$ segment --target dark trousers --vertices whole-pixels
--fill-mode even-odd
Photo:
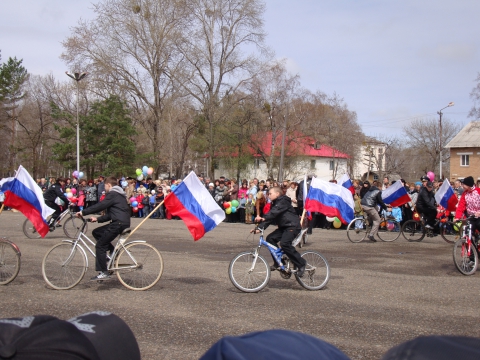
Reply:
[[[292,243],[296,236],[300,233],[300,229],[290,228],[283,229],[278,228],[266,237],[266,241],[271,244],[277,246],[277,243],[280,242],[280,246],[288,257],[297,268],[306,265],[306,260],[302,259],[300,255],[296,250]],[[277,265],[276,261],[273,262]]]
[[[45,204],[56,211],[51,216],[50,224],[51,224],[58,218],[61,213],[61,209],[59,205],[58,205],[54,202],[49,201],[45,201]]]
[[[420,213],[422,213],[424,217],[425,221],[425,223],[433,227],[435,225],[435,221],[437,213],[437,211],[436,210],[428,209],[418,209]]]
[[[97,228],[92,231],[92,235],[97,241],[95,246],[96,250],[96,270],[98,271],[107,272],[107,261],[106,252],[114,249],[114,247],[111,243],[123,230],[130,227],[126,225],[119,222],[113,222],[108,224],[101,227]]]

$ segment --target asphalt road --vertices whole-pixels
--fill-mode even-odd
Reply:
[[[14,282],[0,288],[2,302],[0,318],[40,314],[49,314],[65,319],[95,310],[111,311],[124,319],[134,332],[140,347],[143,359],[197,359],[216,341],[226,335],[238,335],[261,330],[279,328],[303,332],[318,337],[335,345],[353,359],[378,359],[391,347],[418,336],[432,334],[448,334],[480,337],[480,315],[478,304],[480,273],[466,277],[457,272],[452,260],[452,245],[446,243],[439,237],[426,239],[420,243],[410,243],[401,238],[392,243],[377,242],[349,243],[344,230],[315,230],[304,249],[319,251],[326,256],[331,267],[331,277],[326,289],[311,292],[304,289],[293,279],[285,280],[275,271],[268,286],[259,293],[242,293],[232,286],[227,273],[229,263],[235,254],[253,248],[248,225],[223,223],[199,241],[194,242],[182,221],[148,219],[132,238],[148,240],[162,253],[165,266],[163,275],[158,284],[148,291],[137,292],[126,289],[115,278],[102,284],[87,281],[95,273],[91,267],[82,282],[72,290],[58,291],[47,288],[41,274],[41,263],[44,255],[51,246],[65,238],[62,229],[58,229],[44,239],[32,240],[25,238],[20,227],[25,219],[21,213],[4,212],[0,216],[0,234],[17,243],[22,252],[22,268]],[[140,223],[139,219],[133,219],[132,226]],[[90,267],[95,263],[90,256]],[[89,236],[94,225],[90,223]]]

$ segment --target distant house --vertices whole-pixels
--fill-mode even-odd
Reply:
[[[450,150],[450,176],[452,182],[458,179],[462,179],[468,176],[473,176],[476,180],[480,179],[480,121],[473,121],[466,125],[445,147]]]
[[[316,143],[311,137],[302,136],[298,134],[286,135],[284,157],[284,179],[293,180],[299,180],[309,173],[313,173],[319,178],[326,180],[331,180],[334,173],[337,180],[347,171],[347,161],[349,156],[332,147],[325,145]],[[270,158],[272,141],[272,131],[267,133],[255,136],[245,151],[253,158],[252,163],[247,165],[245,169],[241,173],[240,178],[253,179],[251,178],[267,179],[267,164]],[[235,154],[229,154],[229,156],[220,157],[215,170],[215,179],[223,175],[229,178],[236,178],[236,170],[231,167],[228,157],[238,156]],[[275,137],[274,160],[273,171],[274,179],[278,177],[280,155],[281,153],[282,134],[280,133]]]
[[[358,161],[354,164],[354,175],[352,178],[371,181],[376,180],[381,180],[380,177],[385,175],[385,154],[386,144],[371,137],[366,136],[364,141],[361,147],[360,152],[362,155]]]

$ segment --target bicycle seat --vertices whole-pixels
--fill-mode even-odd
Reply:
[[[125,228],[121,234],[122,235],[127,235],[132,231],[131,228],[126,228],[126,230]]]

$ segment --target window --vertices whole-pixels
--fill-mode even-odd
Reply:
[[[329,170],[334,170],[334,162],[332,159],[329,163]]]
[[[255,159],[254,164],[255,168],[259,168],[260,164],[260,160],[259,159]]]
[[[316,167],[316,160],[311,160],[310,163],[310,169],[315,169]]]
[[[373,180],[378,181],[379,177],[377,174],[374,174],[373,176]]]
[[[461,164],[459,165],[464,166],[469,166],[469,155],[461,155]]]

